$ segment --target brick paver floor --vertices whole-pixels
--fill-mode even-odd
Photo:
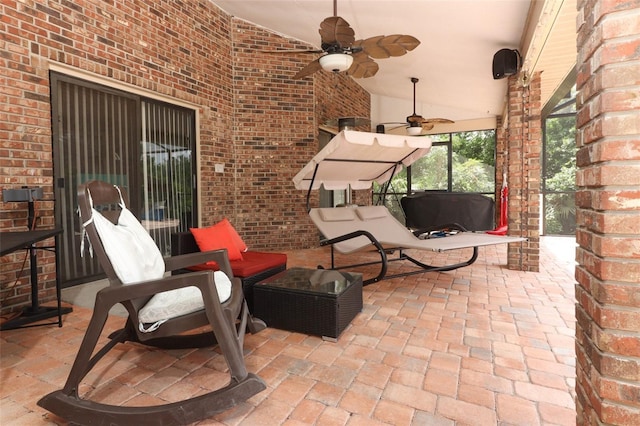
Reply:
[[[574,328],[574,267],[575,239],[544,237],[541,246],[541,273],[506,270],[506,246],[483,247],[475,264],[450,272],[422,274],[388,280],[364,287],[364,307],[335,343],[316,337],[270,328],[245,338],[246,366],[265,380],[268,389],[230,410],[198,424],[203,425],[498,425],[575,425],[574,385],[575,377]],[[65,316],[63,327],[47,326],[0,332],[0,425],[65,425],[64,421],[35,405],[42,395],[62,387],[92,311],[75,305],[73,312]],[[120,345],[87,377],[82,390],[97,399],[123,405],[154,404],[163,401],[174,401],[217,387],[227,380],[224,361],[214,349],[160,351],[133,344]],[[288,266],[315,267],[330,261],[326,247],[289,253]],[[110,317],[106,329],[115,331],[123,321],[122,317]],[[424,259],[436,264],[438,254],[416,253]],[[392,272],[406,269],[398,262],[389,267]],[[445,255],[449,262],[462,259],[455,253]],[[371,275],[375,269],[369,268],[362,271]]]

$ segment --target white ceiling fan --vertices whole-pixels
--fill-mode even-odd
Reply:
[[[300,54],[313,54],[320,55],[295,74],[293,79],[301,79],[322,69],[327,71],[338,72],[346,71],[349,76],[356,78],[367,78],[376,74],[379,68],[377,63],[372,59],[380,59],[401,56],[416,48],[421,43],[414,36],[398,34],[386,36],[381,35],[359,40],[355,39],[354,32],[349,23],[341,17],[337,16],[337,0],[333,0],[334,15],[326,18],[321,22],[319,32],[321,39],[321,50],[283,50],[269,51],[265,53]]]

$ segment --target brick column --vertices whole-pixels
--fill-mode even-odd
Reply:
[[[577,250],[576,287],[576,356],[576,393],[577,423],[582,425],[605,424],[640,425],[640,101],[640,1],[579,0],[578,4],[577,67],[578,111],[577,124],[578,164],[576,201],[577,207]]]
[[[507,151],[501,161],[507,163],[507,178],[509,189],[508,216],[509,235],[528,237],[528,242],[509,244],[507,264],[508,269],[538,272],[539,265],[540,163],[542,139],[541,127],[540,74],[536,73],[525,88],[516,76],[509,77],[508,102],[508,122],[505,136],[498,132],[498,138],[505,138],[497,147]],[[500,169],[495,173],[502,173]]]

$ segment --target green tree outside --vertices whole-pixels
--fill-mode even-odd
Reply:
[[[411,166],[411,188],[408,192],[407,169],[402,171],[392,179],[389,193],[385,200],[385,204],[399,220],[404,221],[404,216],[399,202],[400,198],[410,192],[435,190],[442,191],[447,191],[449,187],[448,164],[448,151],[452,148],[452,165],[451,188],[453,192],[461,192],[484,193],[492,197],[495,185],[495,130],[480,131],[435,135],[432,139],[434,143],[430,152]],[[374,185],[374,193],[379,193],[381,187]]]
[[[411,188],[408,188],[407,169],[403,171],[393,178],[385,204],[399,220],[405,220],[399,201],[401,197],[409,193],[433,190],[448,191],[448,148],[452,150],[451,158],[452,162],[451,191],[481,193],[492,197],[495,190],[495,131],[489,130],[436,135],[432,137],[434,144],[429,154],[414,163],[411,167]],[[566,235],[575,233],[575,179],[576,169],[575,118],[575,105],[565,99],[566,107],[562,115],[552,116],[545,120],[545,143],[542,193],[544,209],[544,233]],[[376,185],[373,191],[379,193],[380,188]]]
[[[575,211],[575,191],[576,187],[575,178],[577,169],[576,164],[575,115],[571,114],[563,116],[546,118],[545,123],[545,142],[543,180],[544,233],[548,235],[570,235],[575,233],[576,226]]]

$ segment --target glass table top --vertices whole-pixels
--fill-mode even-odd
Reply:
[[[344,272],[340,272],[335,270],[315,269],[300,268],[294,267],[273,276],[263,281],[256,284],[256,286],[265,286],[301,292],[338,295],[343,292],[358,279],[361,279],[361,274]]]

